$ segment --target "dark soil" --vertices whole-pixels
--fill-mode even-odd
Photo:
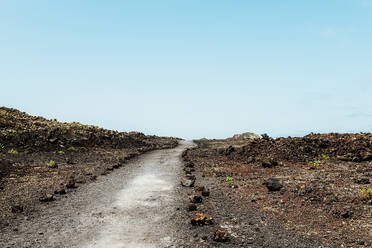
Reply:
[[[182,154],[184,166],[177,191],[177,206],[169,205],[176,210],[168,212],[172,219],[168,224],[176,230],[173,239],[178,247],[372,247],[372,133],[350,134],[333,134],[310,134],[301,138],[285,138],[273,139],[264,134],[261,139],[255,135],[223,140],[198,140],[195,148],[189,149]],[[150,136],[135,132],[117,132],[78,123],[64,123],[31,116],[14,109],[0,108],[0,230],[7,231],[9,237],[18,232],[18,226],[32,218],[40,218],[50,205],[58,209],[64,209],[56,202],[89,194],[92,200],[95,194],[88,189],[101,190],[89,182],[102,182],[106,174],[120,172],[130,178],[131,174],[127,170],[136,168],[137,163],[127,163],[130,159],[151,150],[177,147],[178,139],[174,138]],[[166,163],[173,155],[166,152],[159,157],[160,164]],[[115,183],[107,180],[107,185]],[[19,242],[23,242],[21,234]]]
[[[0,233],[0,247],[29,248],[70,248],[93,247],[97,248],[114,247],[178,247],[179,241],[176,234],[182,233],[184,227],[177,224],[184,219],[175,208],[182,199],[179,193],[179,177],[182,172],[182,163],[179,156],[185,148],[192,146],[191,142],[180,141],[180,145],[175,148],[149,152],[130,160],[122,167],[117,169],[108,176],[100,177],[93,183],[80,185],[78,189],[66,195],[58,196],[58,201],[46,202],[39,205],[38,211],[34,211],[24,219],[22,214],[18,214],[16,219],[12,219],[12,223],[7,228],[3,228]]]
[[[210,189],[210,197],[203,197],[203,204],[197,204],[197,210],[188,212],[187,207],[187,196],[185,199],[183,213],[189,222],[196,212],[211,215],[215,220],[215,224],[208,226],[193,226],[187,222],[190,238],[201,247],[351,247],[371,247],[372,233],[372,195],[360,194],[361,190],[371,188],[372,174],[372,165],[370,161],[372,134],[311,134],[302,138],[288,138],[272,139],[266,136],[260,139],[240,141],[228,140],[197,140],[198,147],[187,151],[184,155],[185,160],[193,162],[196,178],[195,187],[202,185]],[[229,231],[231,238],[227,243],[218,243],[212,239],[215,228]],[[195,194],[195,188],[185,188],[186,194]]]
[[[63,194],[78,190],[79,185],[93,181],[98,177],[105,175],[120,167],[124,166],[128,160],[151,150],[171,148],[177,146],[179,139],[166,137],[148,136],[141,133],[133,132],[127,133],[107,130],[93,126],[83,125],[79,123],[61,123],[54,120],[47,120],[41,117],[34,117],[13,109],[2,107],[0,111],[0,229],[11,224],[18,215],[26,217],[33,212],[38,210],[39,206],[46,201],[58,200]]]

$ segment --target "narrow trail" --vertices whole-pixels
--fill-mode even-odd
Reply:
[[[177,147],[173,149],[150,152],[135,159],[106,177],[101,177],[97,182],[82,186],[75,192],[61,200],[44,206],[42,210],[30,219],[22,222],[18,227],[16,232],[1,234],[0,247],[60,247],[109,248],[174,247],[173,233],[178,229],[171,224],[175,223],[172,219],[176,214],[176,207],[179,196],[176,192],[176,186],[179,182],[178,176],[182,169],[180,154],[187,148],[193,146],[192,142],[184,141]]]

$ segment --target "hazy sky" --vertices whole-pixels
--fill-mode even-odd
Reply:
[[[123,131],[137,130],[145,133],[189,138],[212,137],[220,138],[247,131],[266,133],[272,136],[303,135],[309,132],[351,132],[372,132],[372,0],[315,0],[307,1],[289,0],[285,1],[211,0],[164,1],[160,0],[111,1],[77,0],[51,1],[34,1],[0,0],[0,105],[17,108],[34,115],[39,115],[64,121],[77,121]]]

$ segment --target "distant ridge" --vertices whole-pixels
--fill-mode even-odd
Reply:
[[[263,138],[259,135],[251,132],[244,132],[246,133],[236,134],[231,138],[229,139],[235,140],[239,140],[254,139],[258,139]]]

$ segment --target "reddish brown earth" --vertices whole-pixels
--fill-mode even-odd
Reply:
[[[280,246],[291,247],[313,247],[321,243],[323,247],[372,247],[372,194],[361,194],[361,190],[372,189],[372,134],[366,132],[360,134],[313,134],[300,138],[285,138],[273,139],[265,135],[261,139],[239,140],[197,140],[198,147],[188,150],[184,155],[186,161],[191,161],[195,164],[196,186],[201,184],[211,188],[210,197],[203,197],[203,203],[188,215],[189,219],[198,211],[212,216],[218,222],[212,227],[204,227],[197,230],[206,237],[205,240],[195,238],[200,242],[200,247],[225,246],[209,240],[214,230],[224,224],[233,234],[230,245],[249,247],[276,247]],[[277,240],[288,239],[289,236],[294,239],[287,244]],[[264,243],[271,238],[272,242]],[[187,193],[194,194],[196,190]]]
[[[185,163],[184,172],[176,164],[174,151],[151,155],[150,159],[157,156],[161,164],[172,161],[175,172],[174,181],[182,173],[174,204],[168,205],[170,219],[168,225],[175,233],[171,240],[180,247],[372,247],[372,134],[313,134],[300,138],[285,138],[273,139],[264,134],[262,138],[246,139],[208,140],[196,141],[197,147],[187,150],[182,156]],[[63,212],[64,204],[60,205],[58,201],[70,200],[74,196],[80,199],[93,199],[99,190],[104,195],[108,194],[113,185],[122,180],[121,176],[102,178],[113,171],[124,173],[130,168],[141,167],[142,163],[126,163],[130,159],[151,150],[177,147],[178,140],[173,138],[150,136],[134,132],[129,133],[112,131],[77,123],[61,123],[55,120],[47,120],[41,117],[34,117],[13,109],[0,108],[0,229],[7,233],[10,240],[19,237],[20,243],[24,241],[18,227],[34,217],[36,227],[45,210],[54,209]],[[104,181],[108,183],[105,190],[91,186]],[[45,218],[47,223],[54,218],[53,214]],[[81,185],[95,181],[98,177],[97,182],[81,187]],[[128,172],[127,181],[134,175]],[[177,153],[186,148],[179,146]]]
[[[108,130],[93,126],[83,125],[79,123],[62,123],[55,120],[48,120],[44,118],[31,116],[17,110],[3,107],[0,110],[0,229],[10,225],[19,217],[26,217],[33,212],[37,211],[40,205],[47,201],[59,199],[66,196],[65,194],[79,189],[79,185],[94,181],[98,177],[103,176],[122,166],[130,159],[151,150],[171,148],[177,146],[178,139],[165,137],[149,136],[135,132],[127,133]],[[56,164],[50,163],[51,159]]]

